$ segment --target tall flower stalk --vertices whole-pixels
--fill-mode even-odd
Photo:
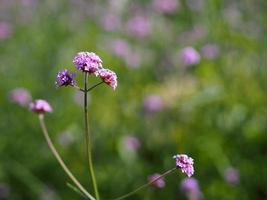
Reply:
[[[44,117],[44,113],[48,112],[52,112],[52,109],[48,102],[40,99],[35,101],[30,104],[30,110],[38,114],[41,128],[47,143],[50,149],[60,165],[64,171],[69,177],[73,182],[75,186],[68,184],[72,189],[82,195],[91,200],[100,200],[100,196],[98,191],[98,187],[94,171],[92,155],[93,146],[92,145],[92,135],[89,130],[88,113],[88,93],[95,88],[103,83],[104,83],[111,87],[115,90],[117,86],[117,75],[112,70],[106,69],[102,67],[102,61],[95,53],[89,52],[80,52],[74,57],[73,62],[78,70],[84,72],[84,87],[82,88],[77,85],[75,79],[74,81],[75,74],[70,72],[66,69],[58,72],[55,83],[57,87],[67,86],[71,86],[80,91],[84,93],[84,125],[85,133],[86,155],[91,179],[93,186],[95,197],[92,196],[81,184],[71,172],[66,165],[56,149],[49,135],[45,124]],[[150,176],[147,183],[128,193],[113,200],[121,200],[127,198],[148,186],[152,185],[153,187],[161,188],[165,186],[164,177],[172,173],[177,169],[179,169],[189,177],[191,177],[194,173],[194,168],[193,166],[194,162],[192,158],[184,154],[178,154],[172,157],[176,160],[176,167],[172,169],[167,171],[161,175],[157,174]],[[100,78],[102,81],[88,88],[88,80],[90,75],[94,75]]]
[[[86,72],[85,71],[84,78],[84,116],[85,129],[86,147],[86,151],[88,163],[89,168],[92,181],[95,195],[97,200],[101,199],[100,198],[98,190],[98,188],[95,176],[93,164],[92,159],[92,137],[89,130],[88,115],[88,101],[87,97],[88,89],[88,73]]]

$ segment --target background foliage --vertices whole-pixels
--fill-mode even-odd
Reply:
[[[37,116],[10,101],[10,92],[19,86],[28,89],[34,98],[43,98],[50,102],[55,111],[51,114],[47,114],[46,119],[50,134],[68,165],[85,185],[90,188],[88,172],[85,157],[82,110],[79,94],[71,88],[56,89],[54,85],[55,77],[58,70],[64,68],[75,71],[72,61],[75,54],[80,51],[94,51],[104,60],[104,65],[115,71],[118,76],[119,86],[115,92],[110,88],[104,85],[91,92],[89,110],[90,126],[94,139],[94,162],[101,195],[105,199],[121,195],[146,182],[147,176],[157,172],[161,173],[173,167],[174,163],[172,156],[177,153],[186,153],[195,159],[195,177],[198,181],[204,199],[267,199],[266,147],[267,143],[267,95],[266,46],[267,4],[265,0],[225,1],[216,0],[198,1],[181,0],[173,12],[163,13],[154,9],[152,1],[131,1],[123,0],[111,1],[59,0],[55,1],[19,0],[12,1],[2,0],[0,4],[0,22],[7,24],[8,30],[0,35],[0,93],[0,157],[0,199],[56,199],[80,199],[77,195],[65,185],[68,179],[50,152],[45,142],[38,124]],[[129,199],[181,199],[183,195],[178,186],[185,176],[179,172],[166,179],[166,187],[160,190],[148,188]],[[200,54],[200,61],[192,66],[184,66],[179,56],[183,48],[188,46],[194,47]],[[240,179],[237,184],[229,184],[224,177],[225,170],[231,166],[239,171]],[[140,142],[140,148],[136,151],[130,150],[125,146],[123,138],[128,135],[136,137]],[[205,57],[202,47],[207,44],[214,44],[219,52],[212,58]],[[144,102],[151,95],[155,95],[158,99],[154,109],[149,109]],[[138,22],[128,25],[134,16],[142,16],[145,24],[138,31]],[[81,73],[77,78],[80,85],[82,81]],[[91,79],[90,84],[97,80]]]

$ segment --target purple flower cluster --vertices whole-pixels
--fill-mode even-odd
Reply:
[[[106,84],[110,86],[115,90],[117,86],[117,78],[116,73],[108,69],[104,69],[102,66],[102,61],[99,56],[92,52],[80,52],[74,57],[73,62],[78,70],[89,74],[93,74],[96,76],[100,77]],[[57,87],[66,86],[75,86],[76,82],[74,80],[75,74],[70,72],[66,69],[65,70],[59,71],[57,75],[55,83]]]
[[[87,72],[90,74],[95,74],[98,70],[102,68],[102,61],[99,56],[92,52],[80,52],[74,57],[73,62],[78,70],[85,72]]]
[[[183,64],[187,66],[189,66],[197,64],[200,62],[200,56],[198,52],[192,47],[186,47],[182,49],[180,53],[180,59]]]
[[[62,86],[66,86],[71,85],[71,86],[75,85],[75,81],[73,79],[75,76],[75,74],[71,73],[66,69],[62,71],[59,71],[57,75],[55,84],[59,87]]]
[[[24,88],[17,88],[13,90],[12,90],[9,95],[10,100],[15,103],[19,104],[21,106],[28,106],[32,99],[31,94]]]
[[[40,99],[35,100],[34,102],[30,103],[30,110],[33,112],[40,114],[48,112],[52,112],[53,110],[49,103],[47,101]]]
[[[187,174],[188,177],[191,177],[194,173],[194,168],[193,166],[194,162],[192,158],[184,154],[178,154],[172,157],[176,160],[176,167],[181,169],[183,173]]]

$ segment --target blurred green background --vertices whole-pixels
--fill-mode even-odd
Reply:
[[[195,159],[195,178],[198,182],[201,196],[196,199],[223,199],[227,200],[242,199],[267,199],[267,134],[267,66],[267,2],[263,0],[205,0],[161,0],[136,1],[122,0],[98,1],[74,0],[44,0],[0,0],[0,7],[0,141],[0,199],[18,200],[23,199],[59,200],[83,199],[65,185],[69,180],[49,150],[41,132],[36,115],[29,112],[27,107],[18,105],[12,96],[15,88],[25,88],[31,95],[33,99],[40,98],[45,99],[52,105],[54,112],[45,116],[49,132],[55,144],[69,167],[85,186],[92,192],[85,154],[81,98],[80,93],[69,87],[56,89],[54,84],[57,71],[64,68],[76,72],[72,59],[78,51],[93,51],[101,57],[105,66],[115,71],[118,77],[118,87],[115,91],[103,84],[90,94],[89,112],[90,128],[93,135],[95,169],[102,199],[109,199],[126,193],[146,182],[149,175],[166,171],[175,165],[172,155],[184,152]],[[166,178],[166,185],[163,189],[147,188],[128,199],[192,199],[179,187],[186,175],[178,172]],[[77,72],[77,81],[82,86],[82,74]],[[228,169],[234,169],[233,179],[226,174]],[[98,81],[92,77],[90,84]],[[188,47],[189,53],[183,51]]]

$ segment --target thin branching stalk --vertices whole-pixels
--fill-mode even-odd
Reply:
[[[92,181],[95,195],[96,196],[96,200],[100,200],[97,184],[94,172],[93,164],[92,159],[92,139],[91,135],[89,131],[88,116],[88,106],[87,102],[88,82],[88,73],[86,72],[84,76],[84,118],[85,128],[86,146],[86,153],[87,155],[89,168]]]
[[[87,88],[87,92],[91,91],[91,90],[100,85],[105,82],[103,81],[100,82],[94,85],[88,89]]]
[[[93,200],[97,200],[91,195],[87,192],[87,191],[80,183],[70,171],[60,156],[53,144],[49,136],[45,123],[44,119],[44,115],[43,114],[39,114],[39,119],[41,128],[48,145],[53,154],[56,158],[59,163],[65,172],[73,182],[83,193],[88,199]]]
[[[172,173],[176,170],[178,169],[174,168],[172,169],[171,169],[167,171],[160,176],[145,184],[126,194],[120,197],[113,199],[111,200],[121,200],[126,198],[134,194],[148,186],[160,179],[166,176],[171,174]]]

